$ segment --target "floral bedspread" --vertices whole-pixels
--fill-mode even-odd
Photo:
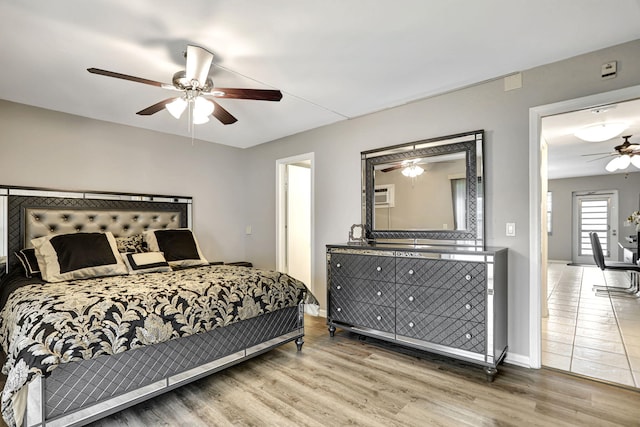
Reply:
[[[8,356],[3,372],[8,376],[2,395],[2,415],[9,426],[20,424],[24,408],[14,407],[16,394],[37,375],[47,375],[60,364],[107,354],[115,354],[131,349],[203,332],[298,304],[305,298],[317,303],[303,283],[285,274],[271,271],[229,266],[208,266],[163,273],[98,278],[57,283],[40,282],[20,287],[12,292],[0,314],[0,342]]]

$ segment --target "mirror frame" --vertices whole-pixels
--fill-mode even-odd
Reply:
[[[394,239],[410,240],[413,244],[423,243],[418,240],[425,240],[424,244],[428,244],[430,240],[439,241],[446,241],[448,245],[484,246],[484,228],[483,165],[483,150],[484,130],[470,132],[429,139],[362,152],[363,205],[363,222],[365,226],[366,238],[369,240]],[[373,228],[374,221],[374,173],[377,165],[408,160],[418,157],[428,157],[465,151],[466,165],[466,189],[467,213],[466,217],[467,225],[465,230],[439,230],[435,229],[413,230],[377,230]]]

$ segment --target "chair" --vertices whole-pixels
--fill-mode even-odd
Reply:
[[[599,291],[605,291],[609,293],[624,294],[635,297],[640,297],[639,292],[639,286],[638,273],[640,273],[640,266],[632,263],[616,262],[612,262],[606,263],[604,257],[599,237],[596,232],[590,232],[589,234],[594,260],[597,266],[603,271],[607,270],[626,271],[631,273],[630,286],[626,288],[614,288],[607,286],[602,287],[598,286],[594,286],[596,293]]]

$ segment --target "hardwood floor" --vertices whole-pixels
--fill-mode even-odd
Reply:
[[[346,425],[383,426],[640,426],[640,392],[573,376],[548,369],[532,370],[503,364],[494,383],[487,383],[482,368],[445,358],[393,347],[388,344],[369,338],[365,340],[339,329],[334,338],[329,338],[324,318],[307,317],[305,346],[299,354],[293,342],[243,363],[95,422],[92,426],[342,426]]]

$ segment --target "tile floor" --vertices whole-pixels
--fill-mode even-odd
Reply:
[[[542,365],[551,367],[606,381],[633,387],[640,388],[640,298],[632,298],[616,296],[612,293],[594,291],[594,286],[627,287],[629,281],[627,272],[603,272],[594,266],[571,266],[564,264],[550,262],[548,276],[548,297],[549,317],[542,319]]]

